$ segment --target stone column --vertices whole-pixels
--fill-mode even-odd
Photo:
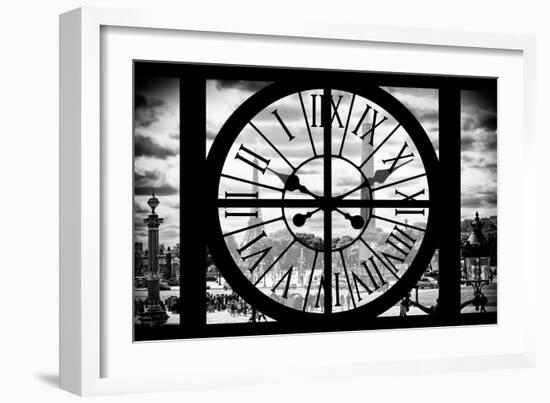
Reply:
[[[159,249],[159,226],[163,223],[163,219],[156,214],[155,210],[160,203],[153,193],[151,198],[147,202],[151,210],[151,214],[143,221],[148,227],[148,269],[147,292],[147,300],[145,306],[144,312],[139,314],[139,319],[142,325],[149,326],[157,326],[166,323],[168,316],[161,302],[160,293],[160,276],[158,259]]]

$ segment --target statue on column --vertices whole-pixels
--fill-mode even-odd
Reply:
[[[147,203],[151,209],[151,214],[143,221],[148,227],[148,263],[147,286],[147,298],[145,302],[143,311],[138,314],[138,318],[141,324],[145,326],[158,326],[166,323],[168,316],[166,312],[165,307],[160,297],[160,279],[161,275],[158,258],[159,252],[159,226],[163,223],[163,219],[156,214],[155,210],[160,203],[153,193]]]

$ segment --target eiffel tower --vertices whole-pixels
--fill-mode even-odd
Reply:
[[[241,246],[245,245],[253,240],[259,236],[265,229],[263,224],[262,224],[246,232],[245,236],[241,245]],[[250,212],[251,214],[247,224],[247,227],[261,223],[263,223],[263,219],[262,214],[260,208],[255,208],[251,207]],[[259,183],[258,170],[253,168],[252,182]],[[256,193],[260,198],[259,188],[256,184],[252,184],[252,194]],[[253,164],[258,165],[258,161],[259,160],[255,159]]]
[[[259,224],[262,224],[247,231],[240,246],[246,245],[258,237],[265,231],[261,209],[257,208],[251,207],[250,212],[250,217],[247,224],[247,227]],[[263,270],[264,262],[261,262],[255,273],[251,273],[251,280],[254,282]],[[252,181],[255,183],[259,183],[258,170],[253,168]],[[256,184],[252,184],[252,194],[256,193],[258,198],[260,197],[259,188]],[[257,257],[254,257],[243,267],[247,269],[253,265]],[[253,164],[258,165],[258,160],[255,159]],[[266,280],[264,277],[264,285]]]

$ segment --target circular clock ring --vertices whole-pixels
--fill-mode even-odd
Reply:
[[[388,310],[408,294],[429,265],[437,244],[437,225],[439,212],[438,203],[440,199],[438,192],[438,158],[428,136],[418,121],[408,109],[389,93],[367,81],[353,82],[331,78],[307,82],[284,81],[272,83],[248,98],[228,119],[219,132],[210,149],[207,161],[207,190],[208,210],[207,219],[209,231],[207,233],[209,250],[217,266],[234,291],[257,309],[277,321],[295,326],[321,326],[328,323],[355,323],[373,318]],[[320,89],[327,91],[343,91],[360,96],[380,106],[398,122],[412,141],[419,153],[424,169],[429,194],[428,207],[429,211],[422,241],[413,260],[397,282],[381,295],[364,305],[342,312],[325,312],[321,313],[298,310],[278,302],[253,285],[237,265],[228,249],[224,239],[219,214],[218,194],[224,164],[233,144],[247,124],[260,112],[280,99],[299,92]],[[339,206],[331,205],[332,209]],[[333,253],[325,251],[320,253]]]

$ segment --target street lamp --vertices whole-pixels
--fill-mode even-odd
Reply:
[[[464,262],[464,279],[462,283],[473,287],[473,298],[461,304],[461,309],[469,305],[474,305],[476,311],[486,312],[487,298],[483,293],[483,286],[487,285],[490,281],[482,277],[482,273],[481,262],[482,258],[489,259],[490,255],[490,245],[482,231],[483,225],[479,218],[479,214],[476,212],[475,220],[471,223],[472,231],[468,238],[461,244],[462,255]]]

